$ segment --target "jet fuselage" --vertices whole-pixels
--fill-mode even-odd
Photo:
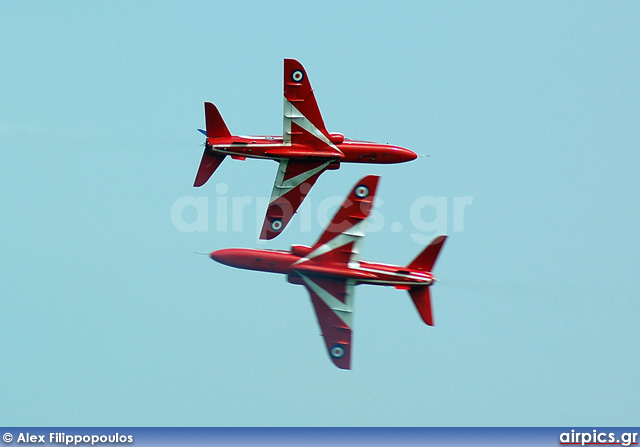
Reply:
[[[270,159],[278,160],[285,159],[302,159],[333,160],[337,162],[354,163],[372,163],[381,164],[402,163],[416,159],[417,155],[412,151],[402,147],[370,142],[345,139],[339,134],[331,134],[340,136],[334,137],[335,145],[339,152],[327,146],[327,150],[317,150],[303,144],[284,144],[282,136],[258,136],[219,138],[207,138],[207,147],[213,152],[239,158],[245,157],[249,158]]]
[[[390,285],[397,288],[406,289],[417,286],[430,286],[435,280],[432,273],[406,267],[365,261],[352,262],[348,266],[329,263],[325,264],[303,262],[307,259],[303,256],[309,248],[304,246],[295,246],[292,251],[232,248],[215,251],[209,255],[213,260],[232,267],[283,274],[294,277],[299,273],[307,275],[352,279],[359,283],[367,284]]]

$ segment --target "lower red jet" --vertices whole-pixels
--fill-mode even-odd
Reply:
[[[209,255],[215,261],[238,268],[286,274],[290,283],[304,285],[309,292],[329,355],[338,368],[350,370],[352,321],[354,286],[360,284],[391,285],[408,291],[423,321],[430,326],[434,325],[429,287],[436,281],[431,272],[447,236],[438,236],[407,267],[363,261],[359,260],[360,247],[364,237],[366,220],[370,213],[378,182],[379,176],[367,176],[357,183],[317,242],[311,247],[295,245],[290,250],[226,249],[213,252]]]
[[[237,160],[251,158],[276,160],[279,165],[260,236],[261,239],[273,239],[283,231],[320,175],[327,170],[338,169],[342,163],[370,163],[383,164],[409,162],[418,156],[411,150],[397,146],[349,139],[338,133],[329,133],[326,128],[305,69],[299,62],[293,59],[284,59],[284,107],[282,136],[232,136],[215,105],[209,102],[205,103],[206,130],[201,130],[206,136],[204,153],[194,183],[195,188],[204,185],[227,156]]]

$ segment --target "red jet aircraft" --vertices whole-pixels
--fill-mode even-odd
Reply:
[[[350,370],[352,321],[354,286],[361,284],[390,285],[408,291],[423,321],[430,326],[434,325],[429,287],[436,281],[431,272],[447,236],[439,236],[406,267],[359,260],[360,247],[365,234],[366,219],[370,213],[379,178],[375,176],[367,176],[357,183],[322,235],[312,247],[293,245],[290,251],[247,249],[222,249],[209,254],[214,261],[238,268],[286,274],[290,283],[304,285],[309,293],[329,355],[338,368]]]
[[[305,69],[297,60],[284,59],[284,127],[282,136],[232,136],[217,109],[212,103],[205,102],[206,131],[199,129],[206,137],[204,152],[194,184],[196,188],[205,184],[227,155],[233,159],[244,160],[248,157],[275,160],[279,165],[269,204],[261,232],[260,239],[273,239],[284,229],[321,173],[328,169],[338,169],[341,163],[399,163],[413,160],[418,156],[410,150],[396,146],[347,139],[340,133],[329,133],[326,129]]]

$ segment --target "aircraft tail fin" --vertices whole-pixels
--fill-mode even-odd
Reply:
[[[407,268],[421,270],[427,272],[431,272],[447,237],[446,235],[442,235],[435,238],[408,266]],[[419,286],[410,288],[409,293],[416,308],[420,316],[425,323],[430,326],[434,326],[434,322],[430,292],[430,286]]]
[[[429,286],[422,286],[420,287],[415,287],[409,290],[409,293],[416,308],[420,316],[425,323],[430,326],[434,326],[434,321]]]
[[[437,237],[408,265],[409,268],[421,270],[428,272],[431,272],[443,245],[447,237],[445,234]]]
[[[223,138],[232,137],[216,106],[209,102],[204,102],[206,130],[197,129],[207,137],[205,144],[205,148],[194,183],[194,187],[198,187],[204,185],[223,161],[226,155],[214,152],[211,148],[209,139],[214,138]]]
[[[220,113],[215,105],[209,102],[204,102],[205,110],[206,132],[207,138],[220,138],[231,137],[231,134],[226,125]]]

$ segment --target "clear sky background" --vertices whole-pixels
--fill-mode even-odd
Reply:
[[[621,426],[638,424],[640,337],[638,202],[640,155],[640,4],[636,2],[323,2],[22,2],[3,3],[0,19],[0,193],[2,198],[0,293],[0,421],[3,425],[200,426],[326,425],[363,426]],[[440,230],[450,235],[434,272],[441,281],[433,287],[436,327],[425,327],[404,291],[372,286],[357,287],[352,371],[337,370],[327,356],[306,291],[277,275],[232,269],[193,253],[232,247],[288,248],[292,243],[313,244],[334,206],[361,176],[380,174],[378,228],[365,239],[363,259],[407,264]],[[282,67],[285,56],[299,59],[307,70],[328,129],[350,137],[400,145],[431,156],[400,165],[347,165],[323,175],[286,231],[274,241],[259,244],[257,237],[277,168],[273,161],[225,161],[208,184],[196,190],[192,186],[202,150],[203,101],[215,102],[233,134],[280,134],[282,130]],[[207,199],[208,232],[180,232],[172,218],[172,208],[187,196]],[[233,198],[251,201],[234,229],[230,214]],[[455,199],[470,200],[461,219],[454,216]],[[199,218],[194,207],[187,207],[180,216],[187,223]],[[423,206],[426,197],[441,198],[447,208]]]

